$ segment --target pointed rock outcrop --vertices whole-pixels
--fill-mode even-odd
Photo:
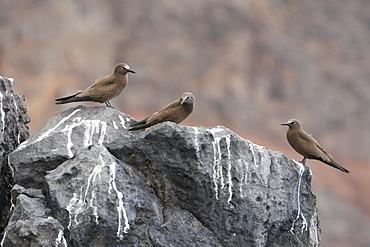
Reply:
[[[29,137],[27,123],[31,120],[27,114],[27,110],[24,95],[13,91],[13,80],[14,79],[0,76],[0,203],[0,232],[2,232],[7,223],[11,205],[10,200],[10,191],[13,185],[13,172],[11,167],[8,162],[8,155],[22,142]]]

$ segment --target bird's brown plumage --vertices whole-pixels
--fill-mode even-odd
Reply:
[[[296,119],[292,119],[285,123],[280,124],[285,125],[289,127],[287,134],[287,139],[289,143],[293,149],[304,157],[301,163],[305,163],[305,159],[314,159],[322,161],[322,162],[340,170],[344,172],[349,173],[349,171],[341,166],[333,160],[332,156],[326,152],[314,138],[303,130],[300,121]]]
[[[156,112],[150,116],[138,122],[131,125],[129,130],[135,130],[144,129],[152,126],[156,124],[168,121],[179,123],[181,122],[189,116],[193,110],[195,98],[193,94],[189,92],[185,92],[182,97],[163,107],[160,111]]]
[[[119,95],[127,85],[128,78],[127,74],[128,72],[135,73],[135,71],[131,70],[125,62],[117,64],[113,73],[105,77],[100,78],[95,81],[95,83],[86,89],[69,96],[57,99],[56,100],[56,104],[63,104],[72,102],[87,101],[91,101],[103,103],[106,103],[107,106],[110,106],[109,100],[113,99]]]

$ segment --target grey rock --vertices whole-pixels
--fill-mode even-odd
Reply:
[[[215,233],[222,245],[227,246],[238,246],[242,243],[248,246],[316,246],[321,239],[316,206],[316,198],[311,191],[311,172],[307,167],[288,158],[283,154],[255,144],[243,139],[231,131],[221,126],[212,128],[180,126],[171,122],[154,126],[150,130],[141,132],[125,140],[118,140],[108,145],[108,149],[117,157],[138,168],[147,178],[159,198],[169,205],[177,205],[193,214],[202,224]]]
[[[12,188],[11,193],[12,203],[15,204],[16,202],[17,197],[21,194],[27,195],[28,197],[32,198],[36,198],[45,199],[45,197],[41,189],[29,188],[27,189],[17,184]]]
[[[204,246],[221,246],[215,234],[207,228],[200,223],[200,221],[189,212],[178,207],[169,206],[164,211],[165,223],[159,226],[150,226],[149,231],[149,235],[151,242],[151,246],[175,246],[179,247]]]
[[[25,239],[12,233],[24,230],[39,234],[32,237],[27,244],[46,242],[56,246],[67,244],[71,246],[319,246],[321,233],[316,206],[316,199],[311,190],[311,172],[307,167],[288,158],[283,154],[255,144],[242,138],[223,126],[209,128],[184,126],[169,122],[156,125],[147,130],[128,132],[126,128],[133,118],[112,108],[102,107],[90,108],[80,106],[66,110],[50,119],[40,131],[17,148],[9,157],[15,172],[14,198],[18,195],[13,213],[2,239],[3,243],[18,243],[21,247]],[[37,232],[37,224],[25,225],[17,215],[23,213],[25,199],[36,204],[43,204],[38,208],[45,213],[32,210],[36,222],[52,221],[49,231],[50,238],[45,239],[45,232]]]
[[[150,241],[147,234],[148,225],[160,225],[163,220],[161,203],[145,184],[145,179],[142,175],[135,172],[130,166],[115,158],[102,146],[93,145],[79,151],[73,159],[67,161],[54,170],[50,171],[46,176],[46,182],[49,187],[51,201],[54,205],[53,211],[58,212],[58,216],[70,232],[70,240],[73,246],[109,246],[124,245],[133,246],[138,243],[150,246]]]
[[[29,137],[28,128],[26,124],[30,121],[25,103],[25,98],[23,94],[17,93],[14,92],[12,87],[13,79],[0,76],[0,203],[0,232],[2,232],[7,222],[11,205],[10,200],[10,191],[13,185],[13,171],[8,162],[8,155],[22,142]]]
[[[45,172],[54,169],[63,162],[73,157],[75,152],[81,148],[86,147],[94,143],[101,145],[121,137],[131,135],[126,129],[127,125],[134,119],[129,116],[120,112],[116,108],[100,107],[90,107],[78,106],[69,109],[48,120],[40,131],[24,142],[8,157],[15,170],[15,182],[23,187],[25,182],[29,186],[31,185],[36,188],[43,188]]]
[[[9,223],[5,229],[3,238],[0,246],[13,247],[28,246],[32,247],[49,246],[67,246],[67,243],[64,237],[64,229],[58,221],[50,216],[51,210],[45,207],[46,202],[38,198],[31,198],[25,195],[21,194],[17,197],[16,205],[13,211]]]

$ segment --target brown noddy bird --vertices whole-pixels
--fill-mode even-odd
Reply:
[[[301,163],[305,164],[306,159],[314,159],[322,161],[322,162],[340,170],[344,172],[349,173],[349,171],[341,166],[333,160],[332,156],[325,151],[323,149],[320,145],[311,135],[307,133],[302,129],[300,121],[296,119],[292,119],[285,123],[280,124],[283,125],[289,126],[287,133],[287,140],[294,150],[300,154],[304,157]]]
[[[108,106],[112,106],[109,101],[119,95],[127,85],[128,77],[127,72],[136,73],[136,72],[130,69],[128,64],[124,63],[120,63],[116,65],[114,72],[110,75],[97,79],[93,85],[82,91],[78,91],[78,92],[72,95],[65,97],[56,99],[56,104],[63,104],[72,102],[87,101],[92,101],[97,102],[104,103]]]
[[[178,124],[188,117],[191,113],[193,111],[195,98],[193,94],[189,92],[184,92],[182,97],[165,106],[159,111],[154,113],[150,116],[138,122],[131,125],[129,130],[131,131],[135,130],[144,129],[152,126],[156,124],[168,121],[174,122]]]

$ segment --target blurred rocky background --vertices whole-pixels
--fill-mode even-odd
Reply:
[[[129,84],[120,96],[110,103],[139,120],[177,98],[185,91],[190,91],[196,96],[196,107],[193,114],[182,124],[212,126],[221,124],[233,130],[243,137],[261,145],[280,151],[297,160],[302,158],[292,150],[285,139],[286,128],[279,125],[292,117],[300,119],[305,130],[313,135],[338,162],[352,172],[346,174],[315,161],[306,162],[313,172],[314,192],[317,196],[320,221],[322,229],[322,246],[368,246],[370,242],[370,161],[370,2],[366,0],[304,0],[300,1],[284,0],[206,0],[202,1],[188,0],[179,1],[159,0],[114,1],[93,0],[76,1],[2,0],[0,6],[0,75],[15,78],[14,91],[26,94],[31,134],[37,132],[50,117],[76,104],[54,106],[54,98],[65,96],[92,84],[95,79],[110,74],[117,62],[127,62],[137,74],[129,75]],[[88,106],[100,105],[93,103],[82,103]]]

